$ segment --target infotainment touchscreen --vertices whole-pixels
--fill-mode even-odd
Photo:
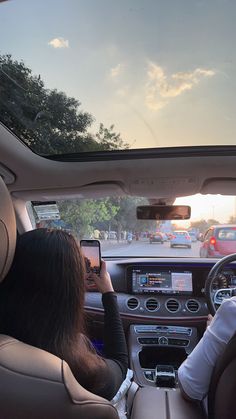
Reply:
[[[131,270],[132,278],[132,289],[133,293],[145,293],[168,294],[184,294],[191,295],[193,290],[192,279],[192,273],[188,271],[182,271],[184,272],[167,270],[165,271],[147,270],[147,267],[142,267],[138,268],[136,267]]]

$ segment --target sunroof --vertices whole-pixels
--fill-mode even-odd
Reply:
[[[64,0],[48,0],[46,8],[44,2],[33,2],[29,0],[7,1],[0,3],[0,37],[1,41],[0,62],[0,120],[35,152],[42,155],[50,155],[144,148],[182,146],[235,144],[235,70],[236,60],[234,40],[236,33],[236,3],[229,1],[211,1],[179,0],[174,2],[158,0],[131,0],[127,1],[93,0],[70,1]]]

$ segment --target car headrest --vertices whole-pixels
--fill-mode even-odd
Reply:
[[[15,250],[16,238],[16,223],[14,210],[11,198],[7,188],[1,177],[0,178],[0,282],[4,279],[11,265]]]

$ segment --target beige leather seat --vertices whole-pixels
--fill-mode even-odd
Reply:
[[[236,384],[236,333],[228,343],[222,355],[218,359],[213,372],[210,385],[208,396],[208,419],[233,419],[235,416],[235,406]]]
[[[108,401],[89,392],[79,385],[66,362],[49,353],[18,341],[8,336],[0,335],[0,417],[4,419],[107,419],[118,419],[117,411]],[[0,280],[3,280],[11,264],[14,253],[16,238],[16,225],[13,207],[8,191],[0,177]]]

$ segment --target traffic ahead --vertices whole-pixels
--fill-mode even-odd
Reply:
[[[101,241],[101,248],[103,256],[150,256],[185,257],[199,257],[199,251],[201,243],[199,241],[191,243],[191,248],[181,247],[182,246],[171,248],[169,240],[163,243],[150,243],[146,240],[147,241],[132,241],[130,245],[126,242],[119,243],[116,241],[107,241],[105,242]]]

